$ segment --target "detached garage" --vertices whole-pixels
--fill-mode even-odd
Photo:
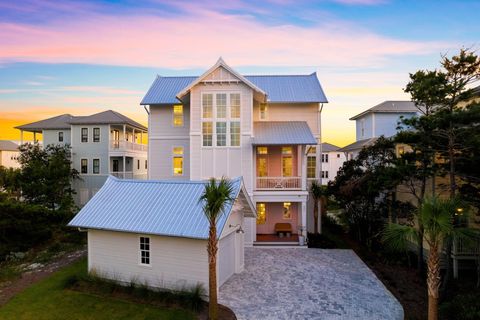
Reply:
[[[146,283],[150,286],[169,289],[178,289],[201,283],[208,289],[208,257],[207,252],[208,224],[199,199],[204,190],[204,181],[165,181],[121,180],[110,176],[103,186],[68,225],[88,232],[88,271],[94,271],[104,277],[127,283],[132,281]],[[233,205],[228,206],[217,223],[219,246],[217,261],[217,281],[219,287],[233,274],[244,270],[244,217],[255,217],[255,210],[244,188],[241,177],[232,180],[236,199]]]

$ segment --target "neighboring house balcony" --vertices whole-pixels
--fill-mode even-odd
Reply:
[[[110,156],[109,170],[109,174],[117,178],[122,179],[147,179],[147,158],[137,158],[126,156]]]
[[[136,128],[131,126],[125,125],[110,125],[109,151],[117,154],[122,153],[146,153],[148,150],[148,146],[142,142],[146,140],[147,131]]]
[[[113,151],[144,151],[144,152],[148,151],[148,146],[145,144],[136,143],[128,141],[114,140],[110,140],[110,150]]]

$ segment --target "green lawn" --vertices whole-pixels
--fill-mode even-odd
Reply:
[[[96,319],[104,319],[108,320],[117,319],[194,319],[193,313],[188,311],[162,309],[153,306],[140,304],[73,291],[63,289],[65,281],[69,276],[86,272],[86,260],[83,260],[63,269],[44,280],[31,286],[8,302],[7,304],[0,309],[0,319]]]

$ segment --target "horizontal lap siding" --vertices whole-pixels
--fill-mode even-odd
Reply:
[[[193,286],[200,282],[208,289],[208,264],[206,250],[206,241],[181,238],[157,236],[150,236],[151,246],[151,266],[139,266],[139,236],[136,234],[116,232],[89,230],[88,235],[89,257],[89,271],[94,270],[105,277],[120,281],[129,282],[133,280],[142,283],[147,282],[149,286],[179,289],[185,286]]]

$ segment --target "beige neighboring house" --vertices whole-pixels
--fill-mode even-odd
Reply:
[[[18,159],[20,153],[18,148],[19,146],[15,143],[11,141],[7,140],[0,140],[0,166],[2,166],[8,168],[19,168],[20,166]]]

